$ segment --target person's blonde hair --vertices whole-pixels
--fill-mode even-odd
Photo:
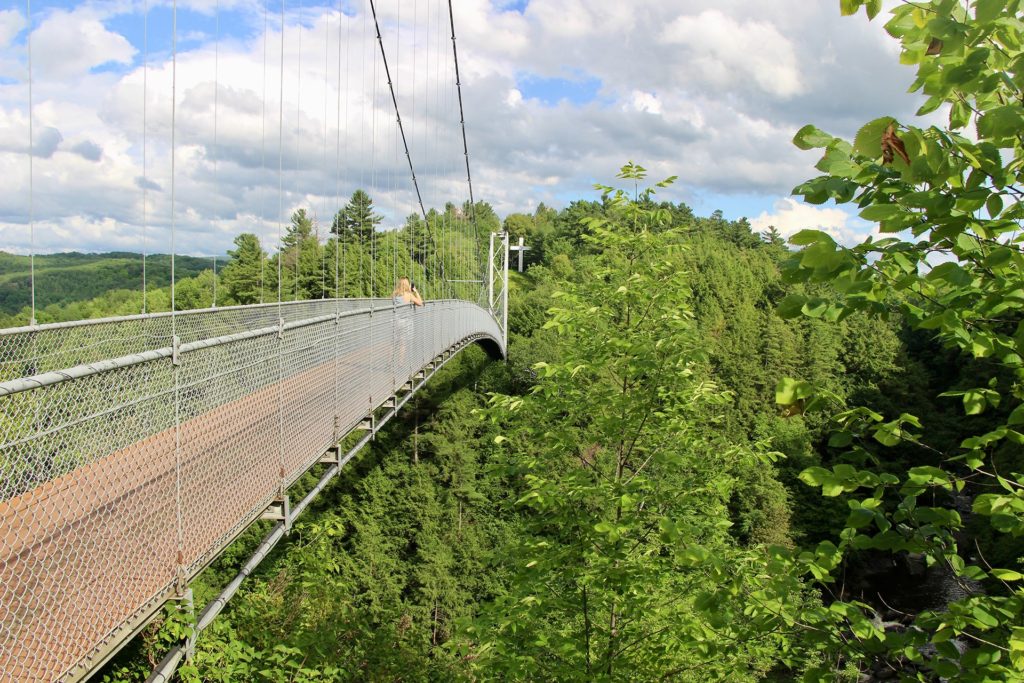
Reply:
[[[407,277],[400,277],[392,294],[393,297],[401,296],[412,292],[411,280]]]

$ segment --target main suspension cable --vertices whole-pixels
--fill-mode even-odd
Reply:
[[[424,220],[427,225],[427,231],[429,238],[433,241],[433,236],[431,232],[427,216],[409,148],[392,79],[382,38],[374,0],[369,0],[376,31],[376,35],[392,101],[395,111],[398,128],[401,136],[403,147],[408,164],[417,198],[417,202]],[[444,265],[442,260],[441,271],[441,277],[444,281]]]
[[[474,229],[477,229],[475,206],[470,168],[468,149],[466,134],[463,101],[461,90],[461,81],[458,60],[458,56],[456,44],[456,38],[452,5],[452,0],[448,0],[449,15],[451,31],[451,36],[455,75],[455,82],[458,94],[459,112],[467,179]]]
[[[392,79],[382,38],[374,0],[369,0],[376,30],[376,35],[380,50],[383,65],[396,115],[397,124],[401,135],[403,146],[416,193],[420,209],[425,221],[427,216],[424,206],[406,137]]]

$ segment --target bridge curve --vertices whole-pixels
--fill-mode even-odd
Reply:
[[[338,444],[355,431],[366,430],[367,441],[439,367],[468,344],[478,343],[495,359],[505,356],[503,325],[489,310],[462,300],[431,301],[421,308],[395,305],[387,299],[340,299],[235,307],[171,314],[155,314],[0,330],[0,557],[0,680],[77,680],[94,671],[249,526],[272,510],[289,525],[287,488],[320,461],[342,467]]]

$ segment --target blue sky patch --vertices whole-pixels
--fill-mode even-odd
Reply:
[[[168,6],[150,6],[146,23],[142,14],[121,14],[110,18],[104,23],[108,29],[125,37],[137,51],[136,63],[141,64],[144,57],[144,49],[148,31],[148,49],[150,57],[170,54],[172,47],[172,9]],[[200,36],[211,44],[217,34],[217,17],[211,14],[205,14],[179,8],[177,15],[178,50],[196,46],[198,41],[187,38]],[[262,16],[258,17],[259,25],[254,24],[254,17],[251,13],[234,10],[221,10],[219,31],[221,40],[242,40],[262,31]],[[272,10],[269,19],[271,29],[280,24],[279,8],[275,18]]]
[[[523,14],[528,4],[528,0],[497,0],[495,5],[504,11],[513,11]]]
[[[698,192],[688,203],[693,209],[695,214],[701,216],[708,216],[717,209],[721,209],[725,218],[731,220],[736,220],[742,217],[752,219],[764,212],[772,213],[777,196],[763,194]]]
[[[585,74],[580,74],[574,78],[546,78],[530,73],[518,75],[516,84],[525,99],[536,99],[549,106],[556,106],[560,101],[565,100],[574,105],[584,105],[597,100],[602,83],[601,79]]]

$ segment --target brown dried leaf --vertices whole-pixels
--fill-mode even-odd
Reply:
[[[895,123],[890,123],[883,134],[881,141],[883,164],[889,164],[893,162],[895,156],[899,156],[906,164],[910,165],[910,160],[903,142],[896,134]]]

